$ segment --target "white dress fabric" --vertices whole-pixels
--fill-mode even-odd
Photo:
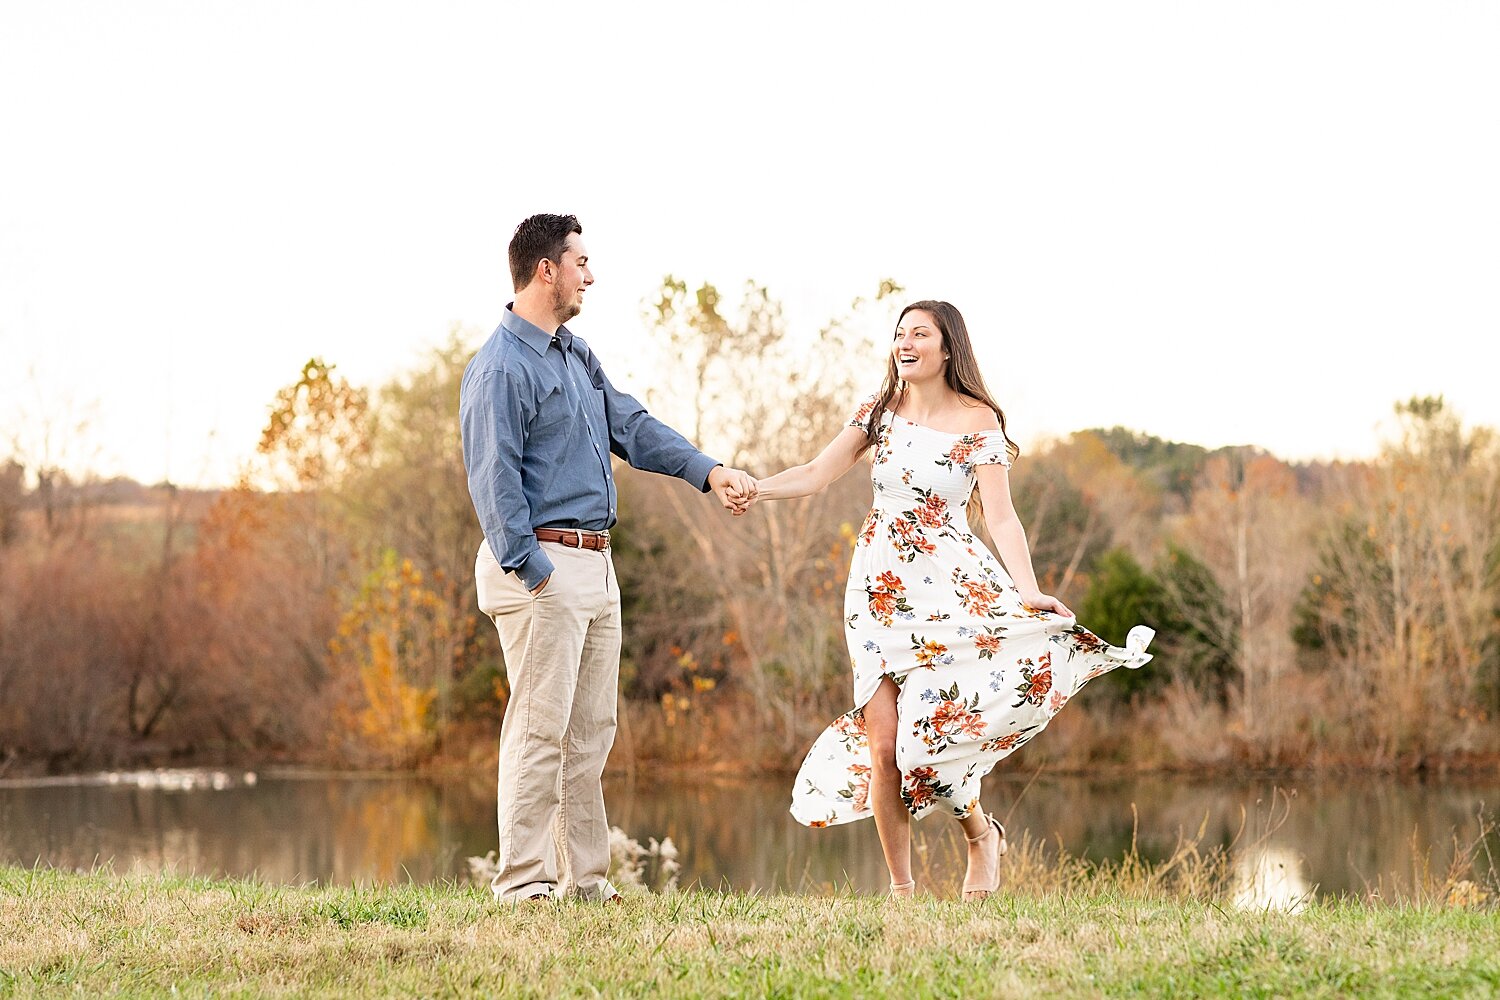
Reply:
[[[1011,465],[1000,430],[956,435],[921,426],[887,411],[883,416],[872,458],[874,503],[856,540],[845,597],[846,634],[852,663],[855,710],[840,717],[816,740],[796,777],[791,812],[800,823],[815,827],[846,823],[871,815],[868,799],[870,761],[861,710],[887,675],[899,685],[897,747],[902,799],[915,818],[939,807],[960,818],[977,808],[982,778],[1002,759],[1033,738],[1086,682],[1117,667],[1139,667],[1152,658],[1144,650],[1153,633],[1143,626],[1132,630],[1125,647],[1111,646],[1067,617],[1027,608],[1001,563],[969,532],[965,509],[975,485],[975,467],[985,464]],[[871,397],[853,416],[848,426],[864,427],[876,401]]]

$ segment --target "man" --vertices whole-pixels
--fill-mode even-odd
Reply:
[[[752,479],[709,458],[611,384],[589,346],[561,325],[578,314],[593,277],[579,221],[570,215],[535,215],[520,223],[508,248],[515,295],[496,330],[470,361],[461,383],[460,408],[464,456],[471,496],[485,537],[475,562],[478,603],[499,629],[511,690],[501,730],[498,786],[499,868],[491,887],[498,900],[552,899],[567,893],[601,901],[619,897],[606,877],[610,858],[601,777],[615,734],[621,623],[619,590],[609,551],[609,530],[616,521],[616,490],[609,457],[612,452],[638,468],[681,478],[705,493],[712,488],[726,509],[741,512],[754,490]]]

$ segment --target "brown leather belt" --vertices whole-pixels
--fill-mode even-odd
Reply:
[[[598,532],[576,529],[536,528],[533,532],[539,541],[559,543],[565,546],[600,551],[608,549],[610,544],[609,532]]]

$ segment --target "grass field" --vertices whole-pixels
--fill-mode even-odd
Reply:
[[[929,896],[902,903],[849,894],[778,896],[690,891],[670,895],[632,894],[623,905],[563,904],[497,905],[480,888],[451,884],[362,888],[271,885],[253,881],[0,868],[0,995],[188,995],[792,997],[1159,996],[1483,996],[1500,994],[1500,916],[1492,894],[1468,882],[1427,899],[1311,902],[1298,912],[1235,910],[1212,885],[1218,866],[1212,857],[1169,866],[1069,867],[1021,849],[1007,864],[1013,889],[977,906]]]

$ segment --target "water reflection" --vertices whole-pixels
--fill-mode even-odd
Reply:
[[[1304,875],[1302,857],[1287,848],[1252,847],[1235,855],[1236,886],[1232,901],[1235,906],[1243,909],[1301,911],[1313,896],[1313,887]]]
[[[171,869],[204,874],[258,875],[270,881],[356,883],[464,878],[467,859],[495,848],[494,788],[487,774],[463,781],[268,773],[257,779],[0,783],[0,862],[86,868],[109,861],[118,871]],[[1414,857],[1441,872],[1454,855],[1454,832],[1469,840],[1481,809],[1500,800],[1500,783],[1303,780],[1194,783],[1170,776],[1096,781],[1076,778],[1010,782],[991,778],[985,804],[1003,818],[1013,840],[1025,834],[1092,859],[1119,858],[1135,840],[1143,856],[1164,859],[1183,837],[1203,832],[1203,847],[1234,844],[1242,905],[1293,907],[1313,893],[1355,893],[1411,883]],[[788,816],[786,782],[613,783],[607,789],[611,821],[639,840],[670,837],[680,851],[681,885],[814,892],[845,888],[881,892],[887,880],[873,823],[808,831]],[[951,892],[961,875],[961,845],[953,822],[934,816],[917,825],[918,879],[941,892]]]

